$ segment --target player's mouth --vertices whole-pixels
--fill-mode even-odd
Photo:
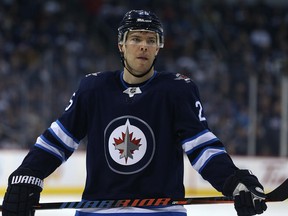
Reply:
[[[139,56],[136,58],[143,61],[147,61],[149,59],[147,57],[143,56]]]

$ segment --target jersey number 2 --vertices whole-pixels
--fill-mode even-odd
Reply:
[[[196,101],[195,105],[197,109],[198,108],[199,109],[198,116],[200,121],[205,121],[206,119],[203,115],[203,109],[201,104],[200,101]]]

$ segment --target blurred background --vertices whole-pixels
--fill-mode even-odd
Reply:
[[[106,70],[114,70],[122,68],[117,47],[117,27],[124,14],[130,9],[144,9],[154,11],[163,22],[165,34],[165,47],[160,52],[156,66],[157,71],[165,70],[174,73],[181,73],[190,77],[198,84],[206,115],[211,130],[222,140],[230,154],[244,156],[288,156],[287,128],[288,96],[287,65],[288,43],[288,1],[284,0],[259,1],[255,0],[148,0],[71,0],[67,1],[53,0],[0,0],[0,149],[28,149],[34,144],[36,139],[64,110],[71,96],[78,86],[79,80],[89,73]]]
[[[87,74],[100,71],[122,69],[117,46],[117,31],[118,25],[124,14],[131,9],[142,9],[154,11],[163,22],[165,35],[165,47],[160,51],[156,67],[158,71],[168,71],[172,73],[181,73],[191,78],[198,84],[207,120],[211,129],[223,142],[239,168],[247,168],[253,171],[265,187],[266,192],[277,187],[287,178],[288,162],[288,57],[288,0],[120,0],[0,0],[0,203],[7,187],[7,179],[11,172],[17,168],[38,137],[65,109],[73,92],[78,88],[79,81]],[[45,180],[45,187],[40,202],[57,201],[80,200],[85,181],[85,142],[70,159]],[[186,157],[184,182],[187,196],[220,195],[193,170]],[[232,205],[220,206],[216,205],[187,206],[189,215],[237,215]],[[264,215],[287,215],[287,202],[282,202],[274,205],[269,203],[269,208]],[[62,211],[51,213],[64,216],[73,215],[73,211]],[[38,211],[37,215],[51,215],[50,211]]]

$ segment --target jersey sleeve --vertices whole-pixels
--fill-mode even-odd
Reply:
[[[221,191],[226,178],[232,174],[237,168],[227,153],[223,144],[215,134],[209,129],[203,106],[200,97],[198,87],[192,81],[184,84],[185,87],[181,94],[177,96],[176,111],[176,121],[177,131],[180,138],[180,142],[183,150],[187,155],[191,164],[196,171],[215,188],[219,191]]]
[[[82,80],[78,90],[73,94],[63,114],[56,120],[38,137],[35,144],[28,154],[24,159],[21,166],[29,168],[38,173],[38,175],[44,178],[51,174],[57,167],[67,160],[78,147],[81,140],[85,137],[86,133],[87,123],[87,95],[89,95],[85,81]]]

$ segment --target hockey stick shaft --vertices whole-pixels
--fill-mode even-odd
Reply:
[[[61,209],[73,209],[96,208],[104,208],[127,207],[146,207],[153,206],[155,207],[177,205],[205,204],[214,204],[233,203],[234,201],[233,197],[217,196],[215,197],[197,197],[178,199],[177,200],[170,198],[160,198],[138,199],[129,199],[99,200],[91,201],[69,202],[62,202],[44,203],[40,203],[32,207],[36,210]],[[288,197],[288,178],[283,183],[274,190],[267,194],[266,202],[278,202],[286,200]],[[2,206],[0,206],[0,210],[2,210]]]
[[[203,204],[220,203],[229,203],[233,202],[233,198],[227,197],[202,197],[196,198],[187,198],[176,200],[169,198],[159,198],[137,199],[128,199],[106,200],[87,201],[75,202],[70,202],[48,203],[42,203],[33,207],[36,209],[72,209],[95,208],[104,208],[127,207],[159,207],[175,205]]]

